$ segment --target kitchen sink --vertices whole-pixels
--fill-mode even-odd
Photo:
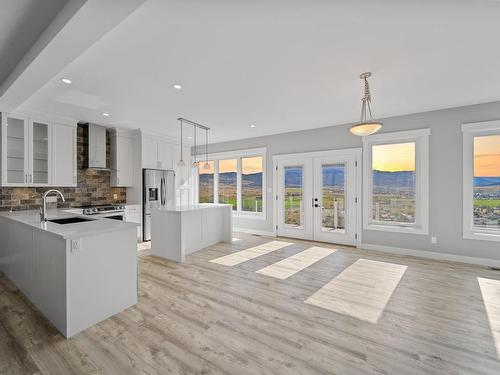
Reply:
[[[67,218],[64,218],[47,220],[50,222],[63,225],[66,224],[71,224],[85,222],[89,221],[93,221],[95,219],[90,219],[79,217],[71,217]]]

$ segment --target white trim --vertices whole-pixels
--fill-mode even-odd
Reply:
[[[466,239],[492,241],[500,241],[500,230],[481,228],[473,228],[473,204],[474,198],[473,183],[474,179],[473,172],[473,160],[474,156],[473,143],[475,136],[484,136],[500,134],[500,120],[483,122],[462,124],[463,140],[463,238]]]
[[[338,156],[346,154],[351,154],[355,153],[357,155],[362,155],[362,148],[350,148],[346,149],[329,150],[310,152],[297,153],[287,154],[276,154],[272,156],[274,162],[281,159],[285,159],[304,158],[309,157]]]
[[[262,235],[263,236],[275,237],[277,236],[275,233],[267,231],[263,231],[245,228],[243,228],[233,227],[233,232],[240,232],[250,234]]]
[[[429,136],[431,132],[429,128],[406,131],[379,134],[363,137],[363,204],[363,230],[371,230],[423,235],[428,235],[429,231]],[[388,222],[386,223],[375,222],[371,219],[372,205],[372,145],[399,143],[401,142],[415,142],[416,190],[415,195],[416,209],[415,225],[410,224],[408,225]]]
[[[485,258],[472,257],[431,251],[410,249],[380,245],[362,243],[358,248],[363,250],[374,251],[378,251],[388,253],[408,256],[412,256],[443,261],[448,261],[476,265],[500,268],[500,260]]]
[[[388,141],[396,141],[404,140],[410,138],[418,138],[426,136],[430,136],[431,132],[430,128],[426,128],[422,129],[418,129],[405,131],[401,131],[388,133],[380,133],[372,135],[362,137],[363,142],[382,142],[384,143]]]
[[[262,154],[264,157],[267,153],[267,147],[261,147],[259,148],[246,149],[227,151],[223,152],[211,153],[208,154],[208,159],[211,160],[217,159],[219,160],[232,159],[250,156],[259,156]]]

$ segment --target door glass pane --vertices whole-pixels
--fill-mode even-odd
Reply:
[[[326,164],[322,166],[322,220],[322,231],[333,232],[331,231],[341,232],[345,232],[345,178],[345,164]]]
[[[214,161],[208,161],[208,169],[204,169],[206,162],[199,162],[199,203],[214,203]]]
[[[263,158],[261,156],[257,157],[242,158],[242,211],[258,212],[262,212],[263,192],[262,178],[263,174]]]
[[[408,224],[415,223],[415,185],[416,181],[415,160],[415,142],[409,142],[407,143],[390,144],[376,145],[372,146],[372,220],[380,222],[392,222]]]
[[[48,183],[48,125],[46,124],[34,122],[33,127],[33,183],[39,183],[44,184]]]
[[[500,229],[500,135],[483,136],[474,137],[474,188],[473,223],[475,227],[480,227],[492,229]]]
[[[8,117],[7,120],[7,177],[8,183],[25,183],[24,162],[25,164],[24,155],[24,141],[25,137],[24,130],[24,121],[19,119]]]
[[[219,174],[218,172],[219,184],[218,186],[219,190],[218,194],[219,196],[219,203],[224,204],[231,204],[233,210],[237,210],[237,159],[231,159],[229,160],[219,160]]]
[[[303,166],[288,166],[284,168],[284,224],[295,228],[299,228],[303,227],[304,223],[303,196],[304,192],[303,187]]]

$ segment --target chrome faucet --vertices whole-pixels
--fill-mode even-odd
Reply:
[[[43,200],[42,206],[40,209],[40,220],[41,222],[45,222],[47,221],[46,210],[46,201],[47,196],[51,193],[58,193],[64,203],[65,201],[65,199],[63,195],[59,190],[52,189],[45,192],[42,197],[42,202]]]

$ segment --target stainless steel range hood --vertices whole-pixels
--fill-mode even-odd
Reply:
[[[88,161],[87,168],[92,169],[109,170],[106,165],[106,128],[102,126],[90,123],[87,125],[88,129],[88,140],[87,159]]]

